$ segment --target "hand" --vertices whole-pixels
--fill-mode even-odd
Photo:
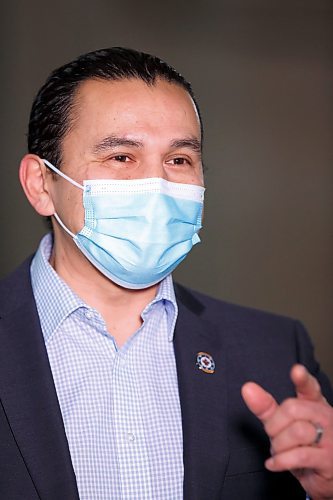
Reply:
[[[300,482],[307,493],[315,500],[333,500],[333,409],[328,403],[322,394],[318,381],[301,365],[295,365],[291,371],[291,378],[295,386],[296,397],[287,399],[279,405],[271,395],[258,385],[252,382],[245,383],[242,389],[242,396],[249,409],[260,419],[271,441],[271,457],[265,463],[266,468],[272,471],[279,471],[290,470]],[[323,428],[323,433],[318,443],[317,426]]]

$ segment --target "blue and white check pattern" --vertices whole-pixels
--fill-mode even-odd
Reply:
[[[99,313],[85,304],[59,277],[48,262],[52,247],[52,237],[48,235],[43,238],[31,266],[32,285],[64,423],[81,500],[139,499],[174,500],[183,498],[183,449],[181,415],[173,342],[173,333],[177,315],[177,308],[171,275],[161,282],[156,298],[142,312],[143,325],[122,348],[118,349],[112,336]]]

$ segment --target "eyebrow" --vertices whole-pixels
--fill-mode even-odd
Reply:
[[[202,149],[202,147],[201,143],[198,139],[194,138],[185,138],[183,139],[178,139],[171,142],[171,148],[176,149],[183,148],[187,148],[192,150],[197,153],[201,153]]]
[[[96,154],[102,153],[106,151],[120,146],[124,146],[137,148],[141,148],[145,145],[141,141],[137,141],[123,137],[112,135],[103,139],[93,147],[93,153]],[[170,146],[172,149],[176,149],[185,148],[190,149],[197,153],[201,153],[202,149],[201,141],[195,138],[189,137],[191,138],[174,139],[176,140],[171,141]]]
[[[120,146],[125,146],[134,147],[138,148],[143,147],[143,143],[138,141],[136,141],[122,137],[112,135],[105,138],[94,146],[93,149],[93,153],[96,154],[100,153],[113,148]]]

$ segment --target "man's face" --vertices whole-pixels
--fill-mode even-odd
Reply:
[[[203,185],[200,136],[200,124],[193,101],[183,87],[160,80],[150,87],[138,78],[113,82],[91,80],[84,82],[80,87],[75,98],[72,125],[62,144],[62,171],[82,185],[83,179],[131,179],[153,177],[160,177],[173,182]],[[52,184],[52,196],[56,211],[65,224],[72,232],[76,233],[83,228],[84,214],[82,203],[82,192],[63,179],[58,177]]]

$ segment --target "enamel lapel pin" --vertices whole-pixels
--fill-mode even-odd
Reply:
[[[212,356],[209,354],[205,352],[198,352],[197,356],[196,365],[199,369],[206,373],[211,374],[213,374],[215,370],[215,362]]]

